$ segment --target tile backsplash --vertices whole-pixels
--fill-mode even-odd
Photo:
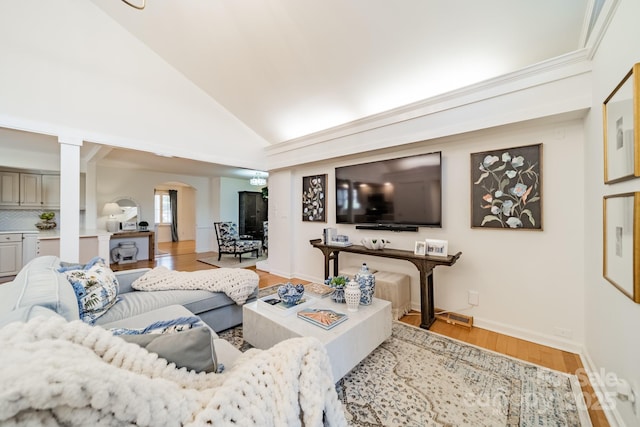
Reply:
[[[35,224],[40,221],[39,216],[42,212],[49,211],[55,212],[56,216],[56,220],[58,220],[60,216],[60,210],[40,209],[27,210],[9,209],[0,209],[0,231],[7,230],[37,230]],[[84,224],[85,211],[81,211],[80,216],[80,225]]]

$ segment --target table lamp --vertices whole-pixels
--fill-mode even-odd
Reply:
[[[119,227],[118,226],[118,222],[115,215],[120,215],[122,212],[122,210],[118,204],[114,202],[105,204],[102,213],[104,215],[109,215],[109,219],[106,221],[106,225],[107,231],[112,232],[117,232]]]

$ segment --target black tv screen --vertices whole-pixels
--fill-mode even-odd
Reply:
[[[344,224],[362,224],[409,225],[441,227],[441,205],[442,201],[441,182],[441,152],[424,154],[335,168],[336,202],[336,222]]]

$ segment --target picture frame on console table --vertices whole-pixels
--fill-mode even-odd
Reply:
[[[604,184],[610,184],[634,178],[640,176],[640,133],[637,129],[640,125],[640,63],[636,63],[606,99],[603,104],[604,161]]]
[[[474,153],[470,154],[471,174],[471,228],[543,231],[542,218],[542,143],[538,144]]]
[[[326,190],[327,174],[322,175],[316,175],[303,177],[302,200],[302,220],[310,222],[326,222]]]
[[[446,257],[448,256],[448,241],[444,240],[430,239],[425,239],[425,251],[427,256],[431,256]]]
[[[426,255],[426,242],[424,241],[417,241],[415,242],[414,253],[416,255]]]
[[[628,193],[604,196],[603,201],[603,275],[611,284],[636,303],[640,303],[640,192]]]

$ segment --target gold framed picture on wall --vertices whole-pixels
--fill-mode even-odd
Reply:
[[[640,135],[638,128],[640,121],[639,99],[638,92],[640,88],[640,63],[636,63],[632,68],[606,99],[603,104],[604,161],[604,183],[610,184],[634,178],[640,176]]]
[[[621,194],[603,196],[603,275],[607,280],[624,294],[635,302],[640,304],[640,191]]]

